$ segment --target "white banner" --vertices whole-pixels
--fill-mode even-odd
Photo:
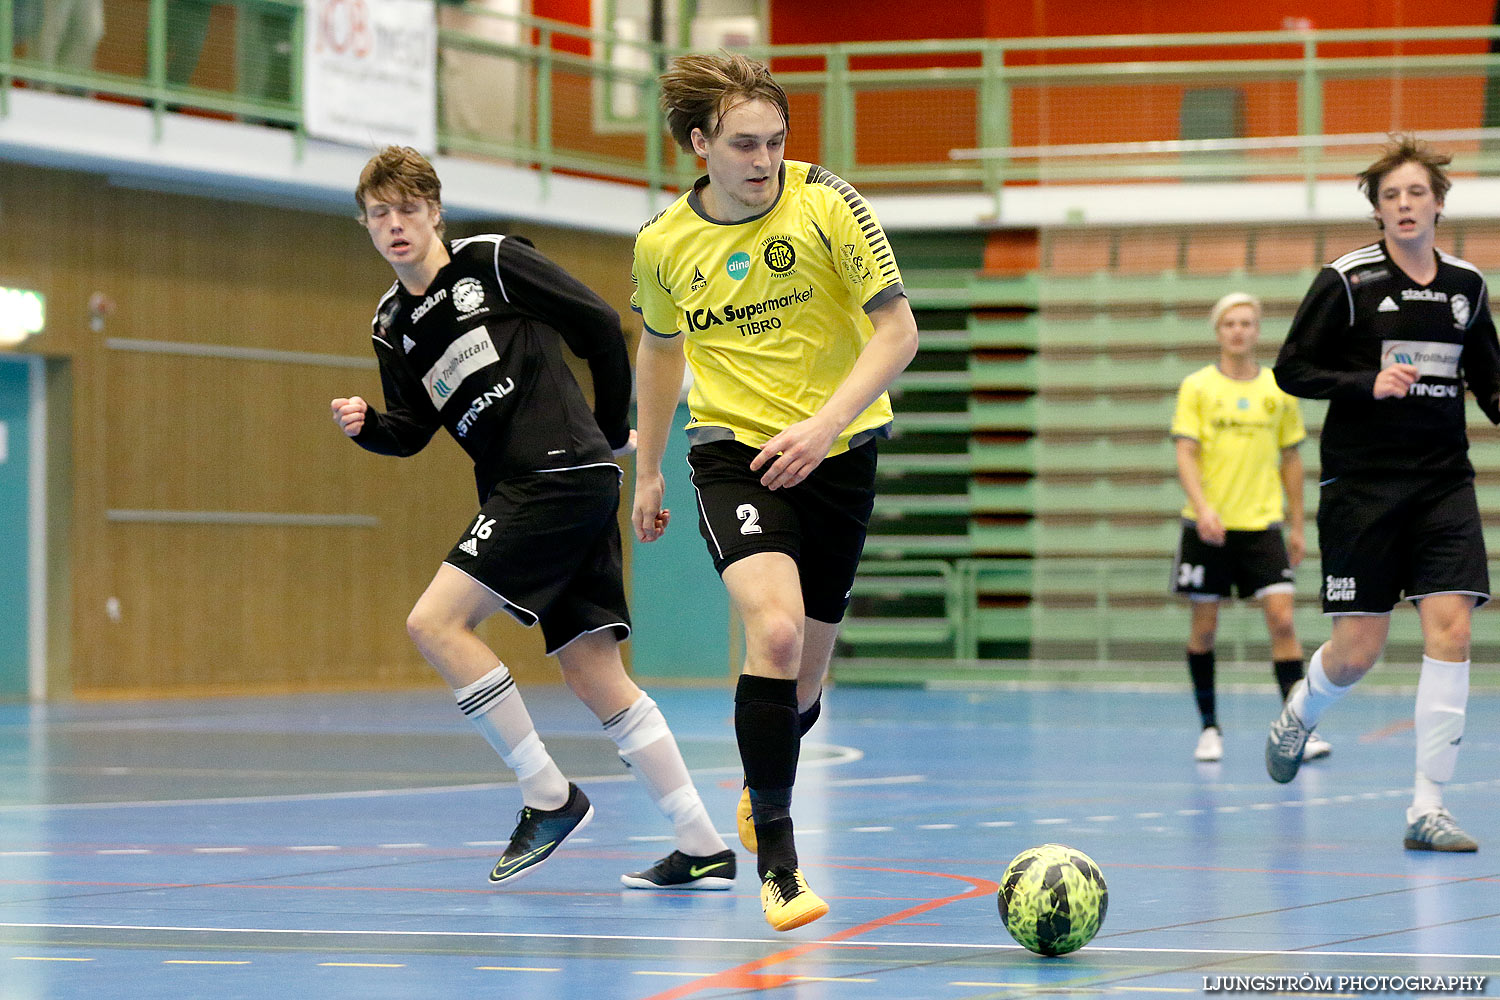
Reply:
[[[437,27],[433,0],[307,0],[304,54],[304,115],[309,135],[372,149],[388,144],[408,145],[428,154],[436,151],[436,77]]]

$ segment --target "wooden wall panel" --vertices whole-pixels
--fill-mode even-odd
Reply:
[[[48,329],[26,348],[66,363],[72,391],[71,427],[57,447],[71,451],[71,507],[63,539],[53,541],[57,575],[72,585],[51,613],[71,617],[70,643],[53,644],[72,659],[55,665],[56,695],[316,689],[439,683],[404,634],[405,616],[476,508],[471,464],[445,433],[412,460],[370,455],[342,437],[329,418],[328,399],[357,392],[381,406],[378,373],[370,368],[151,353],[109,347],[109,339],[164,341],[370,358],[369,317],[393,275],[349,216],[300,213],[267,206],[116,188],[97,176],[6,165],[0,169],[0,226],[28,238],[0,243],[0,284],[37,289],[48,298]],[[600,291],[638,329],[628,313],[630,240],[527,226],[538,247]],[[373,528],[138,523],[109,519],[110,510],[179,510],[366,515],[378,519]],[[481,630],[523,684],[557,681],[539,634],[499,616]],[[95,290],[113,298],[117,309],[100,331],[90,327],[87,301]],[[120,602],[118,622],[105,613],[111,596]],[[465,225],[457,236],[499,227]]]

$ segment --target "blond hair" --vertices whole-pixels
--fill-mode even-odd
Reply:
[[[711,140],[721,132],[723,116],[732,108],[748,101],[765,100],[777,108],[785,124],[789,124],[789,108],[786,93],[773,78],[766,64],[735,53],[722,52],[718,54],[685,55],[674,59],[660,79],[661,102],[670,134],[684,152],[694,153],[691,135],[695,129]]]
[[[1262,304],[1256,296],[1243,292],[1231,292],[1218,300],[1211,309],[1210,316],[1212,328],[1217,332],[1218,327],[1224,316],[1229,310],[1241,306],[1250,306],[1254,313],[1257,326],[1262,318]]]

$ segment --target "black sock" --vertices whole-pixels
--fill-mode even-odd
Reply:
[[[772,868],[796,868],[797,859],[789,812],[800,747],[799,719],[796,702],[796,681],[741,675],[735,695],[735,728],[746,780],[749,790],[758,843],[758,871],[762,877]]]
[[[1217,727],[1215,688],[1215,652],[1210,650],[1202,653],[1187,652],[1187,661],[1197,705],[1204,729],[1210,726]]]
[[[1283,700],[1285,701],[1294,685],[1304,677],[1304,667],[1302,659],[1287,659],[1283,660],[1274,660],[1273,667]]]
[[[818,697],[806,711],[799,712],[799,722],[800,734],[804,736],[813,726],[821,715],[821,690]]]

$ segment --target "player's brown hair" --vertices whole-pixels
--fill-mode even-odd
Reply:
[[[1379,158],[1358,175],[1357,184],[1374,208],[1378,209],[1380,188],[1385,176],[1395,169],[1407,163],[1415,163],[1425,168],[1429,177],[1429,185],[1438,202],[1444,201],[1452,185],[1445,168],[1453,161],[1450,155],[1439,152],[1426,142],[1409,133],[1391,134]]]
[[[766,64],[736,53],[722,52],[718,54],[696,54],[677,57],[660,77],[661,105],[666,115],[669,132],[682,150],[693,153],[691,134],[697,128],[708,138],[716,137],[721,130],[723,116],[733,107],[750,100],[765,100],[777,108],[785,124],[789,124],[789,105],[785,91],[775,82]]]
[[[431,163],[419,152],[411,147],[391,145],[382,148],[363,167],[355,193],[361,223],[366,219],[365,198],[366,194],[392,194],[401,198],[422,199],[441,210],[441,182]],[[444,223],[440,216],[437,228],[439,235],[443,233]]]

